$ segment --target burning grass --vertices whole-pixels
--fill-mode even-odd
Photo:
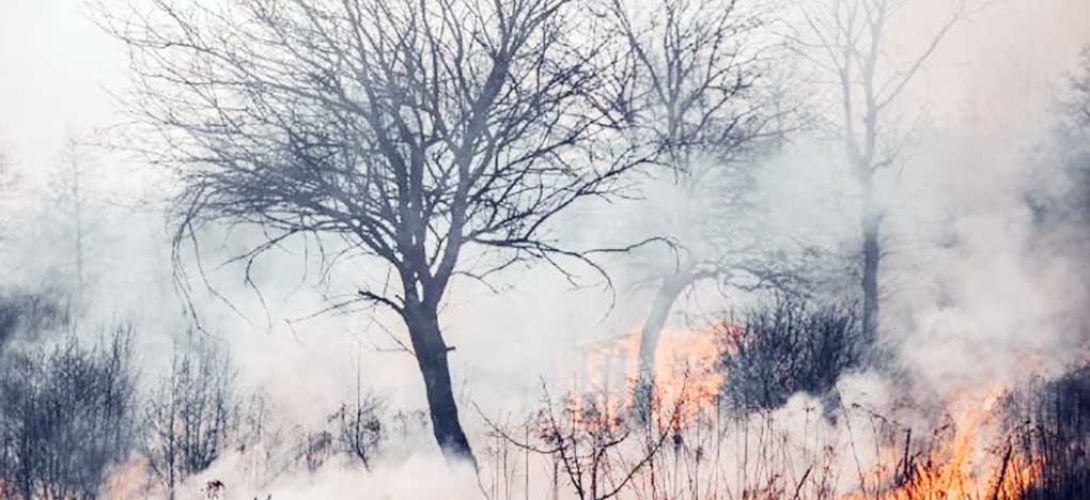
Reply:
[[[926,392],[921,387],[902,387],[890,382],[893,376],[848,371],[838,374],[831,387],[816,383],[815,395],[800,391],[777,404],[741,404],[731,390],[753,390],[754,372],[738,377],[747,362],[797,354],[804,359],[777,359],[779,369],[798,368],[802,374],[814,374],[823,349],[786,349],[804,345],[803,330],[792,330],[786,341],[769,342],[753,324],[728,323],[708,328],[666,331],[658,353],[648,415],[636,413],[637,334],[593,346],[585,354],[586,365],[571,391],[553,397],[544,389],[540,408],[522,424],[487,425],[492,437],[479,450],[481,489],[486,499],[569,498],[602,500],[610,498],[667,499],[1052,499],[1077,497],[1090,486],[1090,467],[1085,452],[1090,441],[1090,368],[1075,370],[1056,380],[1039,380],[1014,388],[996,384],[914,401],[897,394]],[[122,498],[143,486],[146,464],[131,462],[118,467],[106,485],[108,498]],[[780,392],[795,387],[794,379],[779,372],[771,389]],[[235,486],[238,477],[214,477]]]
[[[683,422],[691,421],[714,410],[724,375],[717,366],[723,349],[719,330],[710,328],[688,330],[678,329],[664,331],[655,356],[654,371],[654,394],[649,396],[660,401],[683,401],[678,418]],[[636,410],[638,398],[646,396],[638,394],[638,371],[639,331],[634,331],[624,336],[587,346],[583,353],[583,365],[577,373],[569,396],[565,399],[576,415],[582,407],[592,406],[614,420]]]
[[[1072,498],[1071,472],[1060,473],[1048,456],[1060,451],[1045,449],[1039,423],[1009,426],[1009,390],[994,388],[984,391],[968,391],[944,403],[944,414],[930,427],[907,427],[852,402],[849,395],[832,415],[826,414],[821,400],[803,395],[793,397],[783,408],[740,416],[720,410],[690,412],[683,409],[693,401],[656,401],[654,418],[647,422],[603,411],[594,398],[585,398],[580,405],[545,403],[537,417],[524,430],[496,430],[499,441],[536,456],[536,461],[524,460],[525,471],[507,464],[506,475],[525,477],[526,484],[546,485],[560,494],[549,498],[734,499],[979,499],[983,500]],[[489,498],[518,498],[523,493],[509,491]]]
[[[586,355],[587,366],[569,394],[556,401],[546,397],[538,417],[521,430],[493,428],[498,439],[541,458],[537,474],[528,458],[523,472],[505,466],[506,476],[522,474],[526,484],[548,483],[558,498],[717,499],[721,498],[968,499],[1069,499],[1090,488],[1090,468],[1085,455],[1090,435],[1090,368],[1073,371],[1059,380],[1009,387],[997,384],[919,400],[897,396],[898,392],[927,392],[893,385],[886,376],[850,372],[855,356],[812,356],[829,350],[803,348],[805,337],[798,330],[786,337],[793,342],[769,342],[754,335],[763,331],[733,323],[704,329],[666,331],[655,364],[651,418],[634,415],[637,334],[593,346]],[[800,367],[812,378],[815,367],[836,366],[837,374],[828,384],[809,380],[815,394],[798,393],[775,404],[738,405],[739,382],[731,368],[744,369],[743,362],[773,354],[811,356],[810,360],[779,359],[771,366]],[[814,345],[850,344],[851,324],[840,323]],[[793,388],[790,377],[781,375],[776,390]],[[756,356],[755,347],[780,346]],[[507,496],[486,494],[492,498],[518,498],[507,489]],[[824,318],[837,318],[824,309]]]

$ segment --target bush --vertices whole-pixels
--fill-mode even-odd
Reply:
[[[37,291],[8,291],[0,293],[0,348],[19,332],[36,334],[46,331],[59,329],[70,322],[69,300],[63,291],[55,288],[47,288]]]
[[[1040,467],[1030,490],[1022,492],[1021,498],[1044,499],[1077,498],[1090,489],[1090,404],[1090,367],[1084,367],[1068,373],[1058,379],[1046,382],[1036,382],[1008,395],[1005,406],[1007,421],[1013,439],[1012,444],[1021,458]]]
[[[800,391],[821,395],[832,389],[841,373],[859,365],[861,358],[861,331],[853,308],[839,305],[814,305],[795,298],[776,297],[746,312],[742,325],[730,321],[721,325],[719,335],[724,343],[719,364],[725,375],[721,392],[728,407],[740,411],[778,408],[792,395]]]
[[[190,334],[185,344],[176,347],[170,372],[163,378],[146,403],[144,416],[145,436],[142,450],[152,472],[173,499],[178,485],[188,477],[207,469],[225,450],[230,436],[237,428],[238,403],[233,388],[233,373],[227,353],[219,350],[206,339],[196,334]]]
[[[366,469],[370,470],[372,457],[386,433],[379,417],[382,407],[382,401],[375,395],[361,392],[353,402],[343,404],[331,419],[337,421],[339,429],[339,443],[344,452],[360,461]]]
[[[132,438],[132,418],[134,399],[134,377],[130,366],[131,352],[131,330],[122,326],[110,338],[91,348],[80,346],[73,337],[52,348],[39,347],[5,355],[0,372],[0,481],[8,491],[0,491],[2,498],[94,498],[110,467],[126,458]]]

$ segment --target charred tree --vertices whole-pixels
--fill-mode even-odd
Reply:
[[[645,393],[650,390],[653,383],[655,353],[664,327],[673,306],[685,288],[691,285],[694,279],[690,274],[680,271],[673,275],[665,277],[657,291],[650,311],[641,329],[638,355],[639,383],[637,390],[641,392],[638,399],[642,403],[650,400],[650,394]]]
[[[596,32],[566,14],[575,7],[566,0],[417,2],[408,0],[289,1],[243,0],[228,7],[161,0],[131,10],[137,21],[106,16],[104,24],[130,46],[139,91],[132,110],[169,146],[161,160],[175,167],[186,188],[180,199],[179,243],[207,222],[220,221],[260,225],[271,238],[242,259],[251,258],[295,235],[337,235],[352,251],[388,269],[391,280],[361,285],[357,299],[394,311],[404,323],[426,390],[435,438],[447,458],[472,458],[452,389],[449,346],[441,329],[439,309],[454,276],[484,279],[520,261],[544,258],[563,271],[560,259],[586,260],[586,253],[563,248],[544,231],[554,217],[586,198],[608,196],[618,188],[617,179],[641,160],[618,140],[615,99],[597,94],[613,65],[583,38],[572,44],[570,38]]]

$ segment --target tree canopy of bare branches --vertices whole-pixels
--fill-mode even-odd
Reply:
[[[838,96],[836,133],[841,140],[852,174],[860,185],[860,225],[862,241],[862,271],[861,286],[863,299],[862,328],[865,340],[872,343],[879,327],[879,270],[881,258],[881,226],[885,214],[875,193],[876,176],[901,162],[907,134],[893,123],[891,107],[931,57],[949,32],[967,11],[964,0],[954,1],[948,15],[924,44],[905,60],[893,59],[890,54],[888,31],[891,24],[904,10],[906,0],[830,0],[819,3],[819,8],[803,8],[803,35],[800,45],[810,61],[833,78]]]
[[[130,47],[137,90],[131,102],[139,119],[160,134],[162,161],[177,166],[182,181],[180,239],[210,220],[261,225],[270,236],[250,257],[297,234],[331,234],[341,236],[359,254],[378,260],[392,272],[392,283],[369,283],[359,289],[359,298],[392,309],[404,320],[425,385],[435,437],[447,457],[472,457],[452,393],[447,344],[440,330],[438,310],[453,277],[460,275],[481,279],[525,259],[582,258],[584,254],[562,248],[548,233],[549,221],[582,199],[613,194],[622,174],[640,161],[616,136],[616,100],[595,94],[611,63],[571,36],[593,36],[593,26],[575,26],[570,0],[445,0],[434,2],[363,0],[288,1],[246,0],[212,8],[197,0],[179,2],[156,0],[103,22]],[[466,264],[467,247],[493,257],[474,267]]]
[[[624,60],[631,77],[624,82],[623,103],[630,128],[625,130],[639,142],[654,145],[654,161],[668,173],[685,200],[693,207],[656,207],[656,216],[673,220],[665,222],[677,247],[673,266],[658,266],[652,279],[657,289],[652,307],[642,327],[639,360],[642,385],[650,384],[655,349],[669,313],[680,296],[696,282],[711,279],[752,283],[771,278],[772,269],[764,266],[753,238],[743,238],[738,228],[729,226],[747,209],[745,195],[752,186],[751,162],[747,161],[783,132],[785,112],[765,90],[767,66],[764,53],[771,44],[757,38],[767,14],[753,2],[737,0],[658,0],[651,2],[606,0],[603,9],[624,49]]]

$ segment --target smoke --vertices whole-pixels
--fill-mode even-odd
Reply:
[[[1025,196],[1032,176],[1041,174],[1027,152],[1047,140],[1052,100],[1061,75],[1073,65],[1090,29],[1090,4],[1079,0],[991,3],[958,25],[896,108],[912,133],[904,164],[883,180],[881,197],[887,214],[883,331],[912,386],[937,399],[996,382],[1012,387],[1032,375],[1057,376],[1070,364],[1086,361],[1084,253],[1062,237],[1045,244]],[[90,189],[88,325],[127,319],[135,322],[142,371],[152,377],[168,365],[171,341],[189,327],[184,309],[192,304],[206,331],[232,353],[243,389],[268,394],[283,421],[316,428],[357,391],[356,380],[400,410],[424,408],[424,394],[414,360],[398,344],[407,340],[396,317],[382,311],[350,309],[315,314],[353,293],[360,280],[383,280],[383,271],[367,262],[343,261],[326,277],[314,243],[297,242],[260,258],[251,270],[254,283],[244,282],[245,263],[216,267],[258,236],[242,230],[212,235],[200,251],[206,275],[198,276],[192,255],[185,256],[191,302],[180,300],[161,202],[171,187],[112,152],[89,147]],[[0,108],[0,134],[11,146],[8,156],[23,179],[3,244],[3,280],[10,286],[36,287],[44,275],[71,267],[70,241],[62,227],[66,219],[46,204],[49,172],[55,170],[66,127],[92,143],[118,121],[105,90],[123,80],[123,51],[98,32],[77,3],[18,0],[0,7]],[[457,282],[441,315],[465,420],[474,443],[487,442],[487,430],[479,415],[527,415],[539,402],[541,383],[554,387],[569,379],[580,344],[629,332],[640,325],[653,293],[635,286],[641,277],[622,256],[603,257],[616,283],[607,290],[592,269],[577,266],[586,286],[579,288],[546,266],[512,268],[491,288],[471,281]],[[756,192],[764,230],[844,255],[852,251],[856,235],[856,196],[839,147],[819,138],[801,138],[757,168]],[[292,471],[269,481],[228,482],[228,498],[329,498],[362,493],[379,498],[480,497],[480,487],[470,471],[450,469],[425,436],[402,439],[370,473],[339,462],[325,465],[315,473]],[[683,216],[650,223],[646,215],[685,202],[662,186],[648,181],[640,198],[611,205],[589,207],[564,221],[563,236],[586,247],[616,245],[669,225],[689,235],[701,231]],[[815,425],[843,439],[866,439],[812,415],[824,402],[799,394],[773,416],[800,443],[814,443]],[[839,383],[844,406],[892,407],[898,392],[884,374],[854,373]],[[910,52],[936,23],[943,1],[916,2],[891,32],[898,51]],[[210,479],[247,478],[245,452],[230,453],[186,486],[197,497]],[[706,289],[689,309],[720,312],[741,307],[752,297]],[[664,263],[670,254],[660,248],[640,251]],[[860,451],[851,470],[875,461]],[[674,315],[674,326],[685,325],[685,315]],[[927,420],[910,412],[903,420]]]

